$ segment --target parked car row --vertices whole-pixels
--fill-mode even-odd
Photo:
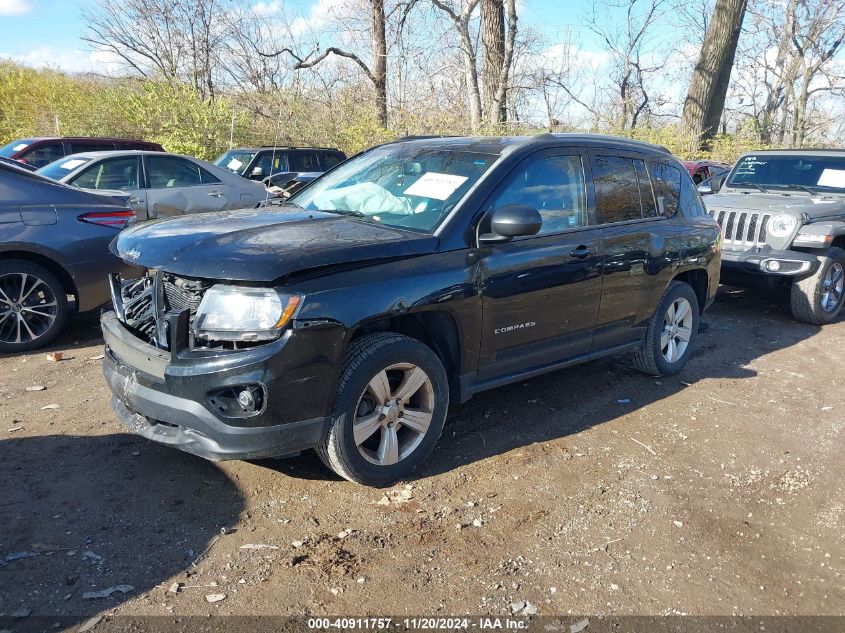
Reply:
[[[257,206],[267,195],[266,187],[260,183],[243,178],[227,170],[192,157],[156,152],[128,150],[120,151],[79,153],[54,162],[40,169],[36,173],[62,183],[127,200],[136,213],[139,220]]]
[[[130,139],[86,137],[35,137],[15,140],[0,148],[0,157],[8,158],[31,168],[38,169],[68,155],[84,152],[122,150],[133,150],[164,151],[161,145],[155,143]]]

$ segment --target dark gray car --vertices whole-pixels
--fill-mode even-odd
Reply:
[[[705,197],[707,209],[720,225],[723,245],[721,278],[724,283],[740,286],[784,287],[790,289],[792,314],[798,320],[817,325],[831,322],[839,316],[845,304],[845,152],[833,150],[775,150],[754,152],[741,156],[717,194]],[[706,182],[699,190],[706,194],[710,188]]]
[[[19,168],[0,163],[0,353],[29,350],[45,345],[61,331],[71,310],[85,311],[94,309],[109,300],[108,273],[128,270],[127,266],[109,252],[108,247],[121,228],[136,215],[133,211],[109,199],[63,185]]]

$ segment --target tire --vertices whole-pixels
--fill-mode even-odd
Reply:
[[[645,339],[641,348],[634,356],[635,363],[638,369],[650,376],[668,376],[678,373],[690,358],[697,337],[699,325],[699,306],[698,299],[692,287],[683,282],[673,281],[668,287],[648,325]],[[682,319],[678,311],[682,308],[690,312],[683,312]]]
[[[821,265],[815,274],[805,278],[795,280],[791,287],[790,303],[792,315],[796,320],[815,325],[821,325],[833,322],[839,316],[845,302],[845,292],[842,287],[845,282],[845,250],[837,247],[828,248],[819,258]]]
[[[361,337],[353,342],[346,354],[338,385],[330,426],[323,440],[315,449],[324,463],[341,477],[360,484],[378,487],[387,486],[407,476],[425,461],[441,434],[449,405],[449,391],[447,375],[440,360],[432,350],[417,340],[393,333],[378,333]],[[405,395],[400,388],[413,375],[412,387],[422,380],[418,388]],[[413,418],[405,415],[411,411],[415,413],[413,426],[407,422]]]
[[[67,290],[51,272],[42,266],[23,260],[0,260],[0,352],[4,353],[25,351],[39,348],[47,344],[55,338],[65,325],[68,315]],[[23,304],[19,301],[21,293],[25,293]]]

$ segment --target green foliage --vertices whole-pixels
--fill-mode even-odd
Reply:
[[[0,145],[21,137],[44,135],[79,135],[133,137],[158,142],[167,150],[212,160],[229,147],[230,133],[235,146],[264,145],[309,145],[337,147],[351,155],[371,146],[405,135],[472,135],[465,108],[448,104],[394,108],[390,114],[390,129],[380,127],[372,102],[371,85],[348,85],[322,100],[289,91],[271,95],[220,96],[206,100],[192,86],[164,81],[129,79],[115,80],[69,75],[53,70],[38,70],[0,61]],[[675,125],[642,126],[632,130],[605,129],[601,131],[661,145],[682,159],[711,158],[733,162],[743,152],[762,148],[751,123],[734,134],[714,137],[708,152],[689,152],[690,142]],[[485,124],[475,135],[527,135],[541,133],[546,130],[521,123]]]

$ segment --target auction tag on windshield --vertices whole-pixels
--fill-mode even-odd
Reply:
[[[465,177],[434,172],[428,172],[419,178],[410,186],[404,192],[403,194],[440,200],[445,200],[459,187],[469,178]]]
[[[845,170],[833,169],[824,169],[818,181],[817,185],[822,186],[840,188],[845,188]]]
[[[28,144],[24,143],[16,145],[11,149],[14,151],[19,151],[28,147]]]
[[[60,167],[65,170],[71,170],[85,163],[87,161],[84,159],[73,159],[61,164]]]
[[[238,170],[243,164],[244,163],[236,158],[232,158],[227,165],[227,168],[234,171],[234,170]]]

